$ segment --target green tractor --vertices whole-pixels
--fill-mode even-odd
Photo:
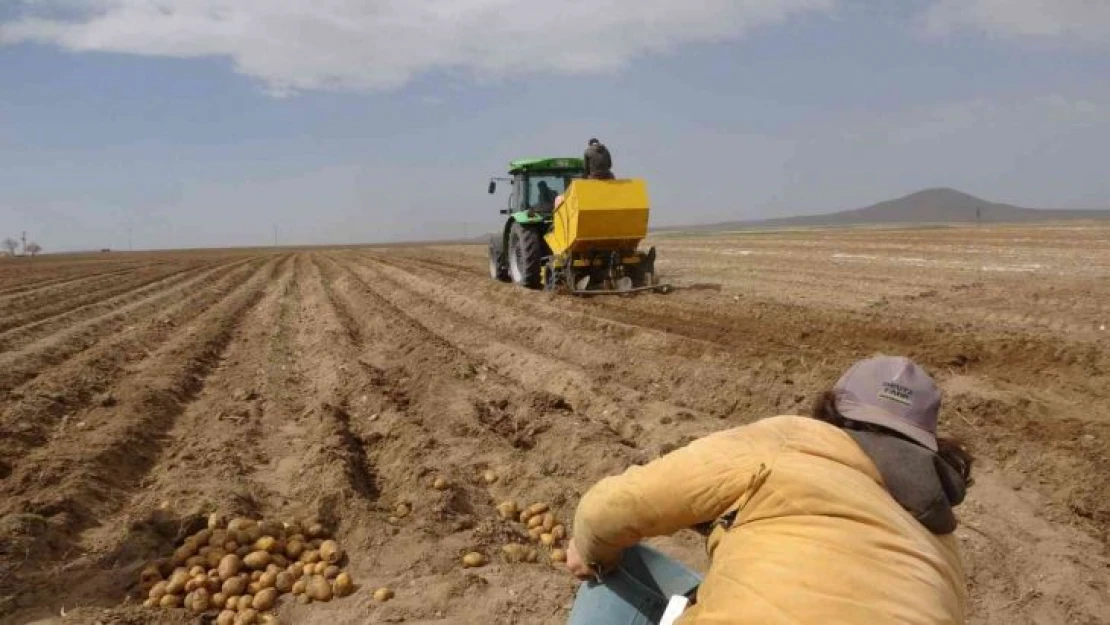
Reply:
[[[491,195],[496,192],[497,179],[512,183],[507,208],[500,209],[501,214],[509,216],[502,229],[492,235],[489,245],[489,268],[491,278],[533,289],[542,288],[542,267],[550,252],[543,237],[551,228],[556,197],[565,192],[574,180],[583,177],[584,165],[582,158],[539,158],[513,161],[510,165],[510,178],[496,178],[490,181],[488,191]]]
[[[489,270],[491,278],[532,289],[559,290],[581,295],[624,294],[636,291],[668,291],[669,285],[660,283],[655,276],[655,248],[642,252],[638,246],[648,233],[649,201],[645,180],[635,179],[583,180],[583,160],[576,158],[545,158],[512,161],[509,172],[512,187],[507,206],[499,212],[509,216],[500,229],[492,235],[489,244]],[[489,194],[496,191],[496,178],[489,183]]]

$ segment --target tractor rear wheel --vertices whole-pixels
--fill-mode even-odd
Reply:
[[[543,253],[543,242],[538,229],[528,228],[518,223],[514,223],[510,229],[509,244],[509,273],[513,283],[532,289],[539,288]]]
[[[490,277],[495,280],[506,282],[510,282],[509,270],[505,261],[502,246],[502,240],[500,236],[491,236],[489,247],[489,265]]]

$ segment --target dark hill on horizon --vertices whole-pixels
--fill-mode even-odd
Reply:
[[[950,188],[932,188],[862,208],[831,213],[761,220],[735,221],[698,225],[658,228],[659,231],[689,230],[715,230],[735,228],[791,227],[802,226],[895,225],[904,224],[1041,222],[1063,220],[1090,219],[1110,219],[1110,210],[1040,209],[1035,209],[991,202]]]

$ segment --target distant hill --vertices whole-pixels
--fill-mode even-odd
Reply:
[[[1033,209],[992,202],[949,188],[935,188],[921,191],[896,199],[882,202],[862,208],[824,214],[752,221],[734,221],[685,227],[665,228],[661,230],[713,230],[735,228],[767,227],[827,226],[886,224],[984,223],[1036,222],[1081,219],[1110,219],[1110,210]]]

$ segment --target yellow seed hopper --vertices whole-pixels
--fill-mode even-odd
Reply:
[[[648,232],[649,200],[645,181],[640,179],[602,180],[577,179],[572,183],[553,210],[551,226],[544,239],[551,252],[543,269],[542,281],[549,289],[565,285],[574,293],[586,294],[621,293],[645,290],[666,290],[670,286],[658,283],[654,270],[655,249],[644,252],[637,249]]]

